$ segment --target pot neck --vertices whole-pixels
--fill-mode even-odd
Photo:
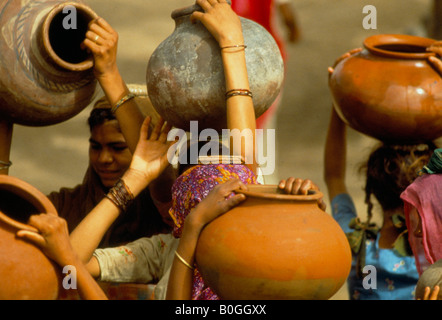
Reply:
[[[76,2],[65,2],[49,9],[48,13],[42,16],[40,20],[35,23],[37,29],[31,43],[33,54],[40,62],[46,61],[57,70],[77,71],[85,71],[93,68],[93,59],[92,55],[81,49],[80,44],[84,41],[89,22],[97,18],[97,14],[86,5]]]
[[[382,35],[377,35],[366,38],[363,44],[366,49],[374,55],[397,59],[426,59],[431,56],[435,56],[435,54],[425,50],[436,41],[432,39],[406,35],[384,34]]]

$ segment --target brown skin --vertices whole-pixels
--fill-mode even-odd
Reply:
[[[129,167],[132,158],[132,154],[128,147],[125,139],[119,128],[118,122],[115,119],[110,121],[106,121],[102,124],[96,126],[92,129],[89,141],[89,161],[91,166],[98,175],[103,186],[109,188],[113,186]]]
[[[334,108],[332,108],[327,136],[326,140],[324,164],[324,176],[328,191],[329,198],[330,200],[341,193],[349,193],[345,184],[346,162],[346,125],[339,117]],[[381,248],[392,248],[395,240],[399,234],[397,228],[394,227],[391,217],[397,211],[388,211],[384,213],[384,222],[380,232],[379,244]]]
[[[106,299],[105,295],[93,278],[99,276],[100,272],[97,260],[91,257],[93,252],[98,245],[106,231],[119,215],[120,211],[109,199],[104,198],[84,219],[69,236],[66,222],[63,218],[50,214],[32,215],[28,223],[39,231],[38,233],[19,229],[17,236],[28,240],[39,246],[46,255],[61,266],[71,265],[77,268],[77,282],[80,295],[84,299]],[[173,142],[167,142],[167,136],[170,126],[163,126],[163,122],[158,123],[150,137],[148,133],[148,128],[151,117],[147,117],[142,125],[140,133],[140,140],[136,148],[129,169],[123,174],[123,179],[135,197],[151,182],[160,175],[163,170],[168,166],[167,151]]]

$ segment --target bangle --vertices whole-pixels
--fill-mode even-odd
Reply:
[[[193,267],[183,258],[179,255],[177,251],[175,251],[175,254],[180,261],[187,267],[192,270],[194,270],[194,267]]]
[[[234,48],[241,48],[245,49],[248,47],[245,45],[230,45],[232,46],[227,46],[221,47],[221,50],[225,49]]]
[[[126,102],[134,98],[136,94],[130,93],[126,95],[117,102],[114,107],[112,107],[111,111],[114,115],[118,108]]]
[[[134,197],[132,193],[122,179],[119,179],[115,185],[115,186],[110,189],[108,193],[104,196],[107,198],[115,204],[122,212],[126,211],[134,199]]]
[[[226,93],[226,100],[234,96],[239,96],[237,95],[244,96],[248,96],[252,98],[253,98],[253,95],[251,91],[247,89],[234,89],[227,92]]]
[[[0,170],[4,170],[9,168],[12,164],[12,162],[10,161],[7,162],[3,161],[0,160],[0,164],[2,165],[0,168]]]

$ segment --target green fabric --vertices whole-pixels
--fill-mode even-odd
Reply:
[[[421,172],[429,174],[442,173],[442,148],[440,148],[435,150],[428,164],[424,166]]]
[[[352,251],[357,256],[356,267],[357,276],[362,277],[363,275],[363,269],[365,265],[366,249],[366,243],[367,239],[375,239],[379,229],[374,223],[366,222],[361,222],[359,218],[357,217],[352,219],[349,225],[350,228],[356,230],[346,234],[348,240]]]
[[[393,225],[397,228],[400,233],[393,245],[394,250],[401,256],[410,256],[413,254],[408,239],[408,231],[404,214],[396,214],[392,216]]]

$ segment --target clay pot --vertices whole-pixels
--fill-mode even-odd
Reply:
[[[226,114],[225,81],[220,47],[215,39],[200,22],[194,24],[190,22],[190,15],[195,11],[203,11],[197,4],[186,8],[173,11],[172,16],[176,25],[174,32],[158,46],[149,60],[146,77],[149,95],[153,105],[161,116],[174,126],[189,131],[190,121],[199,121],[198,125],[200,129],[211,128],[219,131],[227,126]],[[242,26],[246,47],[246,61],[255,110],[255,116],[258,117],[266,111],[277,97],[282,85],[284,76],[284,66],[280,51],[275,41],[265,28],[250,20],[241,17]]]
[[[423,272],[419,278],[416,289],[416,298],[421,299],[423,298],[425,291],[425,287],[430,287],[431,290],[433,290],[434,286],[439,285],[437,286],[442,287],[442,259],[437,261],[431,265]],[[442,289],[437,296],[438,300],[442,300]]]
[[[98,16],[89,7],[77,1],[68,2],[59,0],[31,1],[7,0],[0,3],[0,27],[2,31],[0,39],[0,117],[9,122],[33,126],[40,126],[54,124],[68,119],[77,114],[89,104],[93,98],[96,86],[96,81],[92,72],[93,62],[92,57],[85,51],[80,48],[80,44],[84,39],[89,22]],[[76,14],[72,13],[71,17],[76,17],[76,21],[72,20],[66,20],[71,11],[62,12],[66,6],[72,6],[76,8]],[[73,27],[67,30],[67,24]]]
[[[249,191],[244,192],[247,198],[243,203],[213,221],[203,229],[198,242],[196,254],[197,264],[205,282],[223,299],[327,299],[334,295],[344,283],[350,271],[351,265],[351,251],[345,234],[331,216],[318,208],[317,201],[322,196],[321,192],[306,196],[280,194],[277,186],[265,185],[249,185]]]
[[[370,136],[386,142],[401,143],[417,143],[435,139],[442,136],[442,77],[428,61],[428,57],[436,55],[425,50],[436,40],[420,37],[404,35],[389,35],[385,34],[368,37],[364,42],[364,49],[353,51],[337,63],[330,71],[329,85],[332,95],[334,106],[342,120],[354,129]]]
[[[58,297],[61,270],[34,245],[15,236],[19,229],[38,231],[25,223],[32,214],[46,213],[57,214],[56,210],[48,198],[39,191],[25,182],[13,177],[5,175],[0,175],[0,257],[0,283],[0,300],[19,300],[30,299],[35,300],[54,299]]]

